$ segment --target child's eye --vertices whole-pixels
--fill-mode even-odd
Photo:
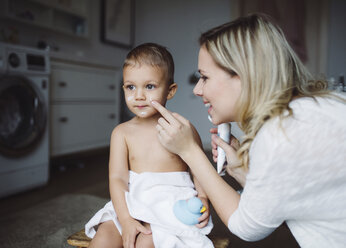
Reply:
[[[135,86],[133,85],[127,85],[126,84],[125,89],[132,90],[136,89],[135,88]]]
[[[156,87],[156,86],[152,84],[149,84],[145,87],[150,90],[157,88]]]

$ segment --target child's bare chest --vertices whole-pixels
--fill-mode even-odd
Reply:
[[[186,170],[186,166],[180,158],[176,155],[171,153],[164,148],[161,144],[158,138],[156,129],[147,129],[142,131],[138,130],[132,132],[128,135],[126,140],[128,149],[128,160],[130,169],[136,171],[136,172],[153,171],[161,172],[166,171],[177,171]]]

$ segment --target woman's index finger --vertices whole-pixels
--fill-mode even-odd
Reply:
[[[168,110],[159,103],[155,101],[152,101],[151,103],[156,110],[164,117],[164,119],[170,123],[172,123],[176,121],[176,119],[169,110]]]

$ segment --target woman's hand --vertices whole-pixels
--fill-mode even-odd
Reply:
[[[199,146],[198,143],[194,128],[189,121],[180,115],[176,113],[172,113],[165,108],[157,102],[153,100],[152,104],[154,107],[162,116],[158,121],[158,125],[156,127],[158,131],[158,137],[161,143],[167,150],[180,156],[185,152],[188,152],[188,149],[196,145]]]
[[[230,144],[227,143],[220,138],[217,134],[217,128],[213,128],[209,130],[212,135],[212,143],[211,141],[212,149],[212,153],[214,162],[217,162],[218,153],[217,148],[219,146],[224,150],[226,154],[227,164],[226,171],[227,169],[228,174],[232,176],[234,178],[244,187],[245,185],[245,181],[247,172],[243,169],[244,168],[239,167],[240,162],[237,156],[237,150],[239,149],[240,145],[238,140],[232,135],[231,134],[230,140]]]
[[[202,202],[206,209],[200,217],[198,218],[199,224],[196,224],[196,227],[201,228],[205,227],[208,224],[210,215],[209,202],[207,198],[205,197],[198,197]]]
[[[125,224],[122,224],[122,236],[123,244],[124,248],[134,248],[137,235],[140,233],[147,234],[151,234],[151,231],[143,226],[140,222],[130,217],[123,222]]]

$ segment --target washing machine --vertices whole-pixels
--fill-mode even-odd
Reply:
[[[0,198],[22,191],[46,184],[49,176],[49,126],[48,122],[49,118],[49,80],[50,68],[49,51],[38,50],[38,49],[0,43]]]

